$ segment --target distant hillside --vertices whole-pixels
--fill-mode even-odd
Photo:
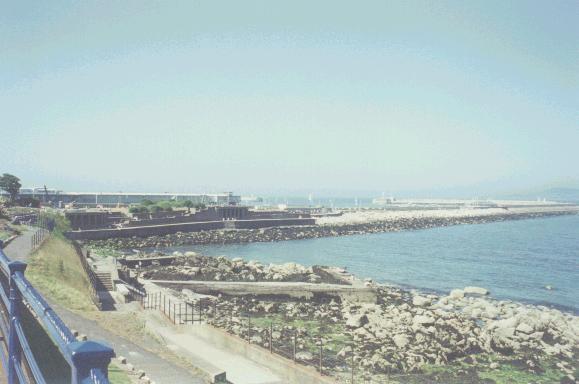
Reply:
[[[509,198],[517,199],[534,200],[538,198],[545,199],[553,201],[568,202],[579,203],[579,188],[561,187],[555,187],[536,191],[525,193],[509,195]]]

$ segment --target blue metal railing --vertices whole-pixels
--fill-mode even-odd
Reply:
[[[31,382],[41,384],[47,383],[46,379],[30,346],[22,321],[22,309],[25,304],[38,323],[49,336],[70,368],[71,384],[108,384],[108,366],[111,360],[115,355],[114,350],[105,345],[91,341],[76,341],[75,336],[25,277],[24,272],[28,264],[17,261],[10,261],[2,251],[2,244],[0,240],[0,303],[4,313],[0,317],[0,330],[4,338],[0,344],[0,356],[9,384],[22,384]]]

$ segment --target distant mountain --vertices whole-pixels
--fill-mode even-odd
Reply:
[[[508,198],[529,200],[544,199],[552,201],[567,202],[579,203],[579,188],[569,187],[553,187],[535,191],[510,195],[509,194]]]

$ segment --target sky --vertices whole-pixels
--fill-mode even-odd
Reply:
[[[297,192],[359,193],[419,191],[462,191],[473,195],[528,188],[579,178],[579,1],[290,1],[0,1],[0,120],[2,157],[0,171],[18,175],[25,186],[47,186],[72,191],[165,191],[196,192],[232,190],[240,193]]]

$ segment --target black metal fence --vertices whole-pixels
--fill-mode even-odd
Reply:
[[[103,303],[101,298],[98,293],[99,290],[104,290],[93,269],[89,264],[88,259],[90,255],[90,251],[82,248],[76,241],[72,241],[73,246],[76,252],[84,271],[88,278],[89,282],[89,291],[92,301],[99,310],[103,310]]]
[[[29,221],[29,224],[34,232],[31,238],[31,245],[32,249],[36,249],[49,237],[55,226],[54,220],[53,219],[42,214],[32,215]]]
[[[365,370],[360,367],[360,363],[353,355],[358,346],[349,336],[342,334],[341,340],[336,340],[334,336],[328,332],[328,326],[322,321],[318,321],[320,326],[312,328],[296,326],[295,319],[287,319],[283,315],[255,312],[250,308],[245,308],[237,302],[219,298],[203,299],[191,301],[176,298],[161,292],[139,294],[135,291],[129,294],[134,301],[139,301],[143,309],[160,310],[174,325],[205,323],[224,330],[239,337],[247,342],[258,346],[294,362],[315,368],[322,375],[330,374],[343,383],[367,382]],[[297,322],[313,321],[311,318],[302,318]]]

